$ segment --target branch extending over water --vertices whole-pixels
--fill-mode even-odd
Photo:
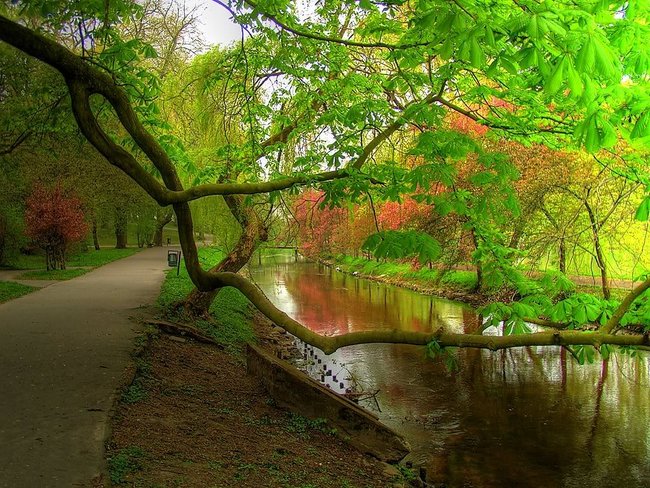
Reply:
[[[571,330],[554,331],[504,336],[493,336],[447,333],[442,327],[431,333],[426,333],[398,330],[384,330],[356,332],[335,336],[321,336],[293,319],[276,307],[271,302],[255,284],[234,273],[206,273],[202,278],[207,286],[218,283],[222,286],[232,286],[238,289],[266,316],[276,324],[302,340],[323,350],[326,354],[330,354],[343,347],[353,345],[373,343],[394,343],[416,345],[426,345],[433,341],[444,347],[477,348],[495,350],[517,347],[534,346],[551,346],[586,345],[599,346],[603,344],[634,346],[650,346],[649,334],[623,335],[616,335],[599,332],[587,332]]]

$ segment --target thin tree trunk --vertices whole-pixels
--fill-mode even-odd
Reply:
[[[604,299],[610,300],[611,295],[606,264],[602,250],[601,241],[600,243],[599,234],[600,226],[596,219],[592,209],[587,200],[585,200],[584,204],[588,214],[592,231],[592,236],[596,258],[596,263],[600,270],[601,280],[601,285]]]
[[[520,241],[523,236],[523,231],[522,227],[523,227],[522,223],[518,221],[516,221],[516,228],[515,228],[511,237],[510,242],[508,246],[509,247],[513,249],[518,249]]]
[[[157,214],[156,225],[152,241],[153,241],[153,246],[158,247],[162,247],[163,243],[163,235],[164,227],[172,220],[173,214],[173,210],[170,208],[166,208],[161,214],[160,210]]]
[[[559,270],[564,274],[566,274],[566,244],[564,236],[560,238],[559,245]]]
[[[483,286],[483,275],[482,266],[479,260],[475,263],[477,278],[477,280],[474,291],[478,291],[482,290]],[[478,239],[474,228],[471,228],[471,236],[475,249],[478,249]]]
[[[4,258],[6,249],[5,249],[7,241],[7,236],[8,232],[7,228],[8,226],[6,217],[0,213],[0,264],[4,263]]]
[[[95,218],[93,218],[92,221],[92,233],[94,248],[97,251],[101,250],[100,249],[100,244],[98,238],[97,223]]]
[[[127,237],[128,219],[126,213],[121,209],[116,209],[115,216],[115,225],[116,249],[123,249],[127,247]]]

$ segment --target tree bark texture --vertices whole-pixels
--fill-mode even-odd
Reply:
[[[115,211],[115,220],[114,224],[115,230],[116,244],[115,249],[123,249],[127,247],[128,223],[128,219],[126,213],[123,209],[117,208]]]
[[[596,253],[596,263],[600,271],[601,279],[601,286],[604,298],[608,300],[611,298],[611,291],[609,286],[608,273],[605,259],[602,250],[599,233],[600,229],[600,225],[596,218],[592,208],[588,201],[585,198],[584,204],[588,214],[590,222],[595,253]]]
[[[209,271],[212,272],[231,272],[236,273],[248,263],[260,243],[268,240],[268,231],[253,209],[244,205],[242,197],[226,196],[224,198],[230,210],[242,227],[242,231],[239,238],[232,251],[220,262]],[[193,317],[207,316],[212,303],[222,287],[219,287],[209,291],[201,291],[195,288],[185,299],[182,305],[184,312]]]

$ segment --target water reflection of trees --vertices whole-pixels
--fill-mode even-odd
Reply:
[[[403,330],[430,331],[441,323],[445,323],[450,330],[461,330],[465,322],[463,308],[453,303],[424,296],[396,287],[389,287],[370,281],[357,279],[349,275],[326,268],[320,270],[328,277],[324,279],[315,279],[315,273],[283,273],[282,268],[276,268],[278,274],[282,274],[281,281],[286,291],[296,303],[296,319],[303,321],[319,333],[328,334],[382,328],[397,328]]]
[[[419,452],[425,454],[433,470],[444,474],[449,486],[587,486],[595,483],[604,486],[643,486],[650,471],[650,439],[645,424],[650,415],[648,359],[638,361],[616,356],[609,363],[580,366],[563,349],[533,348],[511,349],[492,353],[484,350],[460,350],[460,372],[449,374],[441,363],[426,360],[422,348],[399,345],[365,345],[341,349],[333,357],[340,362],[347,362],[352,373],[380,392],[383,420],[405,433]],[[476,329],[477,319],[471,311],[453,307],[447,302],[440,304],[421,296],[410,297],[378,284],[361,281],[336,272],[320,277],[307,273],[282,274],[286,294],[299,303],[301,319],[323,334],[337,332],[332,328],[344,323],[349,331],[372,327],[430,328],[433,320],[446,319],[466,333]]]

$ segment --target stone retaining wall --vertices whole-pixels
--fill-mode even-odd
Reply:
[[[340,395],[334,393],[288,363],[277,358],[256,346],[248,344],[247,353],[247,368],[249,373],[258,377],[273,399],[281,406],[310,419],[324,418],[333,426],[344,439],[361,451],[372,455],[385,462],[397,463],[411,451],[406,440],[400,435],[378,421],[377,417]]]

